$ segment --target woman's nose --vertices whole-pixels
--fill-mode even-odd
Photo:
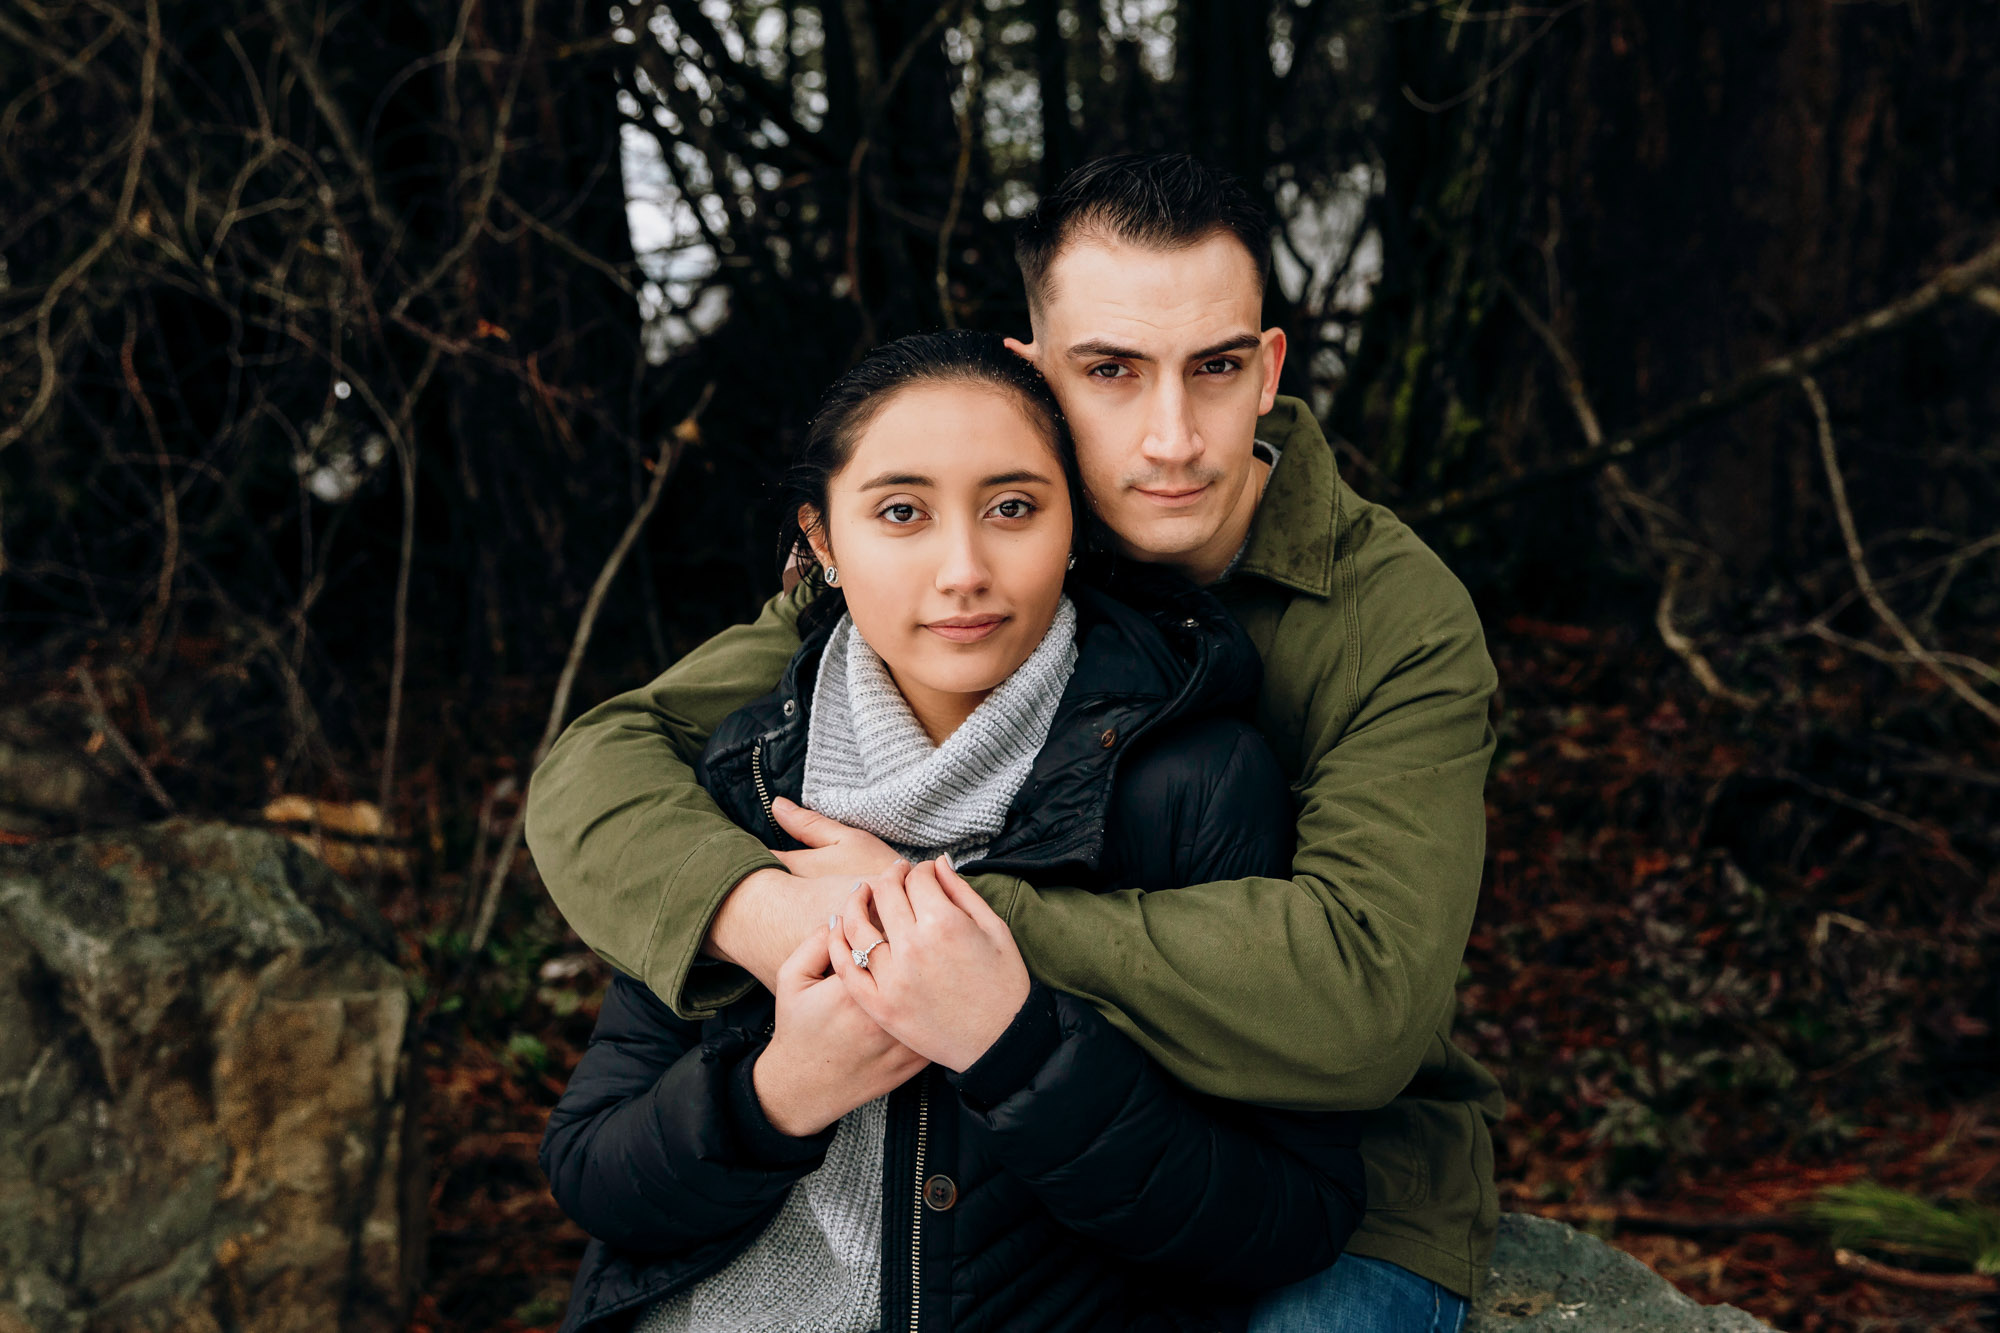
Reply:
[[[936,578],[938,590],[958,594],[972,594],[984,591],[990,584],[990,564],[975,535],[969,531],[947,536]]]

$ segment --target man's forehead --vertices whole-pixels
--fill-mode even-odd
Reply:
[[[1072,345],[1088,341],[1142,342],[1150,352],[1190,352],[1260,326],[1261,291],[1254,263],[1240,243],[1224,232],[1195,245],[1168,250],[1139,246],[1114,239],[1082,238],[1065,247],[1050,266],[1046,291],[1036,315],[1035,339],[1054,338],[1057,353],[1066,353]]]

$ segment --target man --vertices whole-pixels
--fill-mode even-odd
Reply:
[[[1292,876],[1099,895],[985,874],[973,884],[1009,924],[1032,970],[1050,986],[1087,998],[1187,1085],[1223,1098],[1297,1108],[1367,1110],[1368,1216],[1301,1327],[1386,1328],[1454,1329],[1483,1274],[1497,1216],[1489,1127],[1502,1109],[1497,1084],[1449,1041],[1455,986],[1482,870],[1492,668],[1474,610],[1460,584],[1406,527],[1339,481],[1331,451],[1302,403],[1276,397],[1286,338],[1259,318],[1269,263],[1268,224],[1240,187],[1185,157],[1115,157],[1078,169],[1024,221],[1017,249],[1029,298],[1033,342],[1011,344],[1048,377],[1072,425],[1090,501],[1128,557],[1173,565],[1211,588],[1252,636],[1266,667],[1255,720],[1294,781],[1299,829]],[[774,687],[795,649],[801,592],[776,596],[755,623],[723,632],[654,681],[577,719],[533,778],[528,839],[558,905],[585,942],[693,1018],[763,981],[862,876],[880,872],[895,854],[871,836],[782,803],[776,817],[808,850],[775,854],[726,819],[695,782],[691,765],[723,716]]]

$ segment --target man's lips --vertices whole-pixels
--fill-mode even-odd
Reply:
[[[1135,487],[1136,492],[1153,503],[1170,508],[1188,507],[1202,499],[1210,488],[1208,484],[1192,488],[1151,488]]]
[[[961,643],[977,642],[988,636],[1006,621],[1007,617],[998,615],[957,617],[924,624],[924,628],[950,641]]]

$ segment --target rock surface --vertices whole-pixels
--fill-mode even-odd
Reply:
[[[1467,1333],[1680,1333],[1769,1333],[1769,1326],[1734,1306],[1697,1304],[1636,1259],[1558,1221],[1518,1214],[1503,1214],[1488,1282],[1467,1323]]]
[[[380,918],[322,865],[272,833],[218,825],[175,822],[0,849],[0,1333],[124,1333],[128,1330],[367,1331],[402,1328],[422,1251],[423,1187],[408,1041],[409,999]]]

